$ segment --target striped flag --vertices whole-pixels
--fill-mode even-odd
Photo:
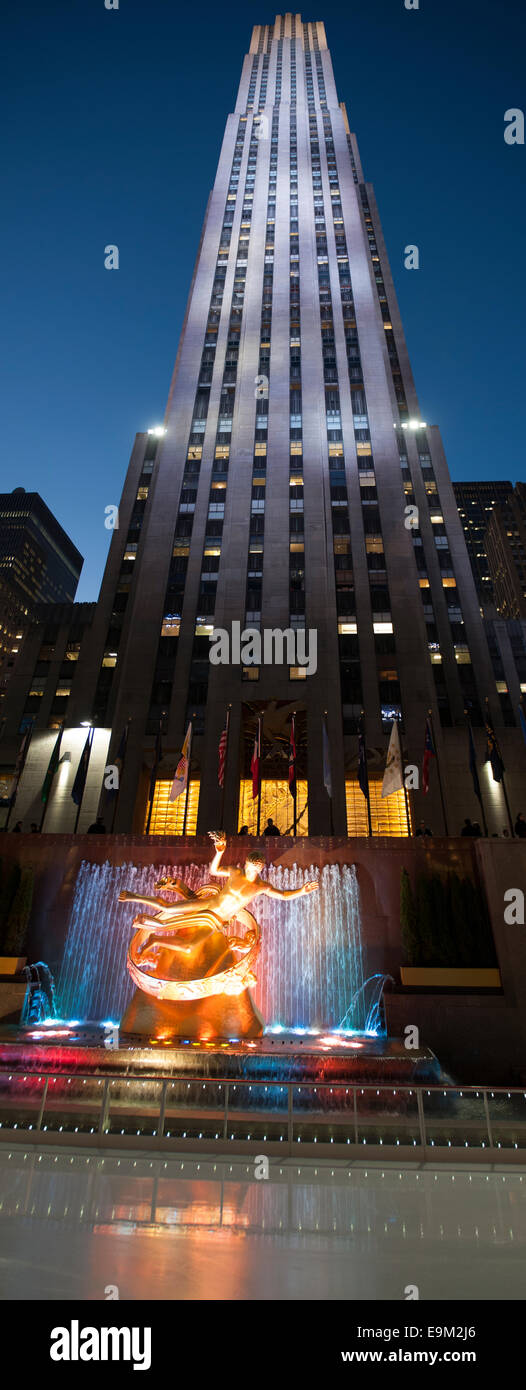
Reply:
[[[436,757],[436,752],[433,742],[429,718],[426,717],[424,750],[422,770],[422,790],[425,795],[429,790],[429,770],[431,759]]]
[[[218,782],[220,787],[223,788],[225,779],[225,773],[229,727],[229,712],[227,710],[225,726],[220,736],[218,754]]]
[[[173,782],[170,791],[169,800],[173,801],[179,797],[186,789],[188,780],[190,761],[190,753],[192,737],[192,722],[190,721],[186,734],[182,749],[181,756],[178,762]]]

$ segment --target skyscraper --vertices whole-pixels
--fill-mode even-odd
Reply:
[[[381,782],[391,720],[401,715],[405,760],[420,764],[427,711],[433,711],[436,741],[453,818],[466,810],[460,765],[466,700],[474,726],[481,725],[486,695],[496,727],[503,722],[459,515],[437,427],[422,421],[373,189],[364,179],[358,146],[336,88],[323,24],[288,14],[253,30],[234,109],[227,119],[214,186],[209,198],[163,428],[136,437],[94,623],[84,644],[67,720],[79,721],[89,707],[99,726],[111,729],[109,760],[114,759],[127,720],[130,731],[115,826],[122,831],[146,827],[149,779],[162,724],[163,759],[158,759],[150,829],[155,833],[181,833],[185,800],[188,830],[205,830],[223,818],[226,829],[256,825],[250,765],[261,719],[262,826],[270,813],[284,832],[294,820],[287,773],[291,713],[295,711],[297,832],[367,834],[367,812],[358,777],[358,725],[364,709],[373,833],[407,834],[403,791],[381,801]],[[288,634],[277,661],[253,660],[254,645],[236,650],[236,626]],[[168,799],[171,781],[189,721],[193,734],[188,798]],[[230,635],[229,663],[210,663],[210,636],[215,627]],[[445,826],[434,777],[425,810],[439,832]],[[223,788],[218,778],[218,749],[228,710],[230,718]],[[307,675],[303,653],[315,648]]]
[[[498,504],[506,503],[514,489],[511,481],[499,480],[476,480],[465,482],[454,482],[453,487],[462,523],[469,557],[481,606],[487,606],[494,603],[494,591],[492,577],[490,573],[486,544],[487,531],[494,508]]]
[[[21,486],[9,493],[0,493],[0,698],[3,694],[27,623],[36,605],[46,602],[73,601],[84,559],[38,493],[25,491]]]
[[[489,568],[493,585],[495,606],[502,617],[511,619],[526,618],[526,486],[520,482],[502,503],[494,508],[488,526],[486,541]]]

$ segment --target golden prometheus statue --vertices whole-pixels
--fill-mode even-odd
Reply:
[[[124,890],[118,895],[121,902],[138,902],[157,907],[156,913],[137,915],[132,925],[137,928],[128,950],[127,969],[138,988],[121,1022],[122,1032],[154,1034],[155,1038],[188,1037],[209,1040],[215,1037],[254,1037],[263,1033],[263,1021],[251,997],[249,988],[256,983],[254,967],[260,944],[260,927],[247,906],[260,893],[276,899],[296,898],[319,888],[314,880],[294,890],[279,890],[260,877],[265,857],[258,851],[248,854],[243,867],[220,867],[226,844],[225,835],[209,831],[215,850],[209,872],[226,880],[223,886],[207,883],[193,893],[179,878],[159,880],[154,889],[178,893],[180,901],[172,902],[163,897],[138,894]],[[228,934],[229,925],[235,923],[246,928],[245,935]]]

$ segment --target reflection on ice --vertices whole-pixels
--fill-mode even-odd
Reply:
[[[117,1286],[120,1299],[401,1299],[406,1283],[417,1284],[425,1299],[521,1299],[526,1269],[526,1175],[523,1170],[487,1171],[466,1167],[444,1168],[270,1160],[268,1178],[257,1179],[254,1159],[125,1157],[81,1154],[67,1149],[40,1151],[0,1147],[0,1235],[3,1257],[0,1267],[0,1296],[16,1299],[104,1299],[106,1285]]]

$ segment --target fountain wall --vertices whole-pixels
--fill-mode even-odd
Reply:
[[[419,1024],[422,1040],[445,1061],[453,1051],[478,1077],[491,1064],[502,1073],[511,1056],[518,1067],[526,1065],[526,936],[523,924],[505,922],[505,895],[512,887],[526,892],[526,846],[519,841],[499,840],[436,839],[429,844],[407,839],[303,839],[299,841],[271,838],[263,843],[268,868],[311,876],[311,869],[321,873],[325,866],[354,867],[361,906],[362,971],[365,977],[379,973],[393,975],[398,988],[387,996],[389,1033],[400,1036],[407,1023]],[[140,836],[4,835],[0,841],[0,855],[6,864],[11,858],[32,866],[35,876],[34,904],[25,952],[30,960],[45,959],[58,980],[67,968],[66,940],[73,913],[78,911],[83,885],[92,865],[107,873],[108,886],[130,886],[129,867],[154,879],[163,869],[173,875],[192,865],[205,877],[210,860],[210,840],[198,836],[185,842]],[[413,881],[422,868],[431,874],[449,869],[478,878],[486,894],[503,988],[497,997],[418,994],[399,991],[399,969],[402,958],[399,911],[401,870],[406,867]],[[103,952],[102,936],[116,951],[117,935],[122,946],[122,989],[129,988],[123,959],[129,936],[124,909],[100,895],[99,915],[91,925]],[[240,862],[247,845],[233,837],[228,843],[224,863]],[[276,972],[276,1013],[286,1007],[285,983]],[[322,972],[325,956],[312,954],[309,968]],[[307,909],[308,897],[297,903],[298,915]],[[276,918],[276,936],[264,949],[275,950],[278,930]],[[263,927],[266,904],[259,904]],[[345,980],[340,997],[351,987]],[[298,1004],[299,1025],[305,1021]],[[108,913],[112,936],[107,933]],[[289,953],[287,970],[294,960]]]

